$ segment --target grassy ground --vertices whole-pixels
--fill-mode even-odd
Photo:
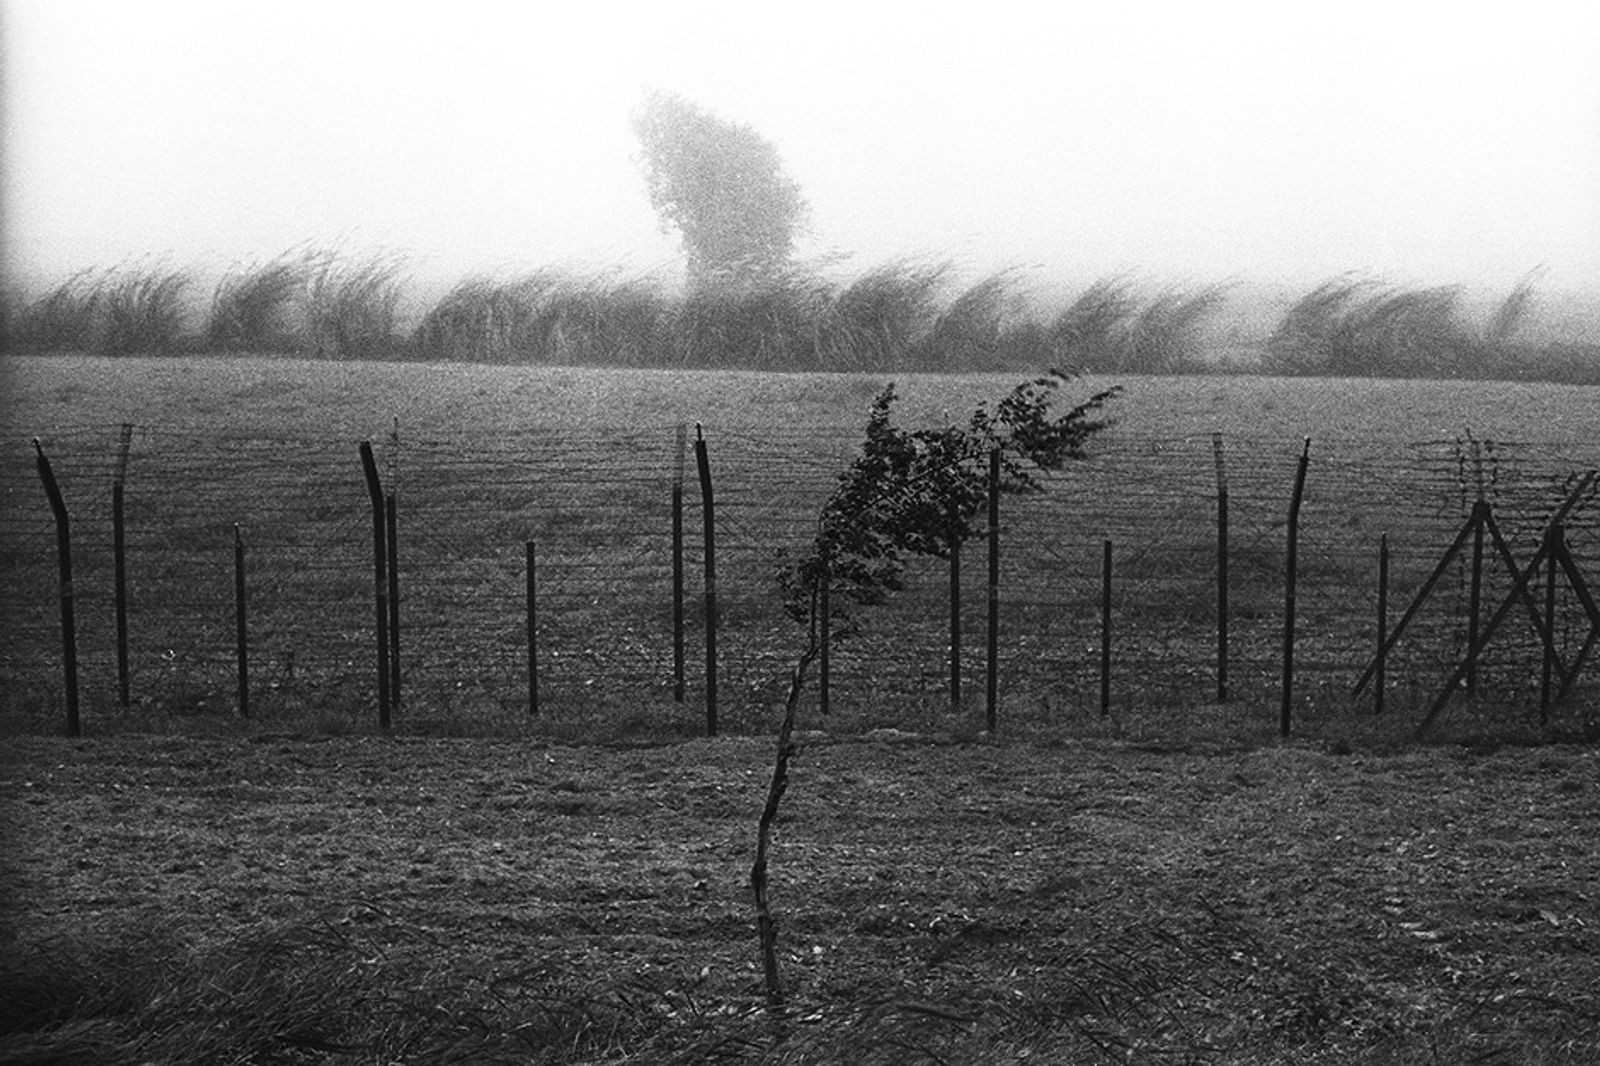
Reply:
[[[771,757],[772,681],[786,666],[766,574],[854,443],[876,381],[841,377],[216,361],[6,360],[4,761],[0,768],[0,1062],[1154,1062],[1589,1062],[1600,1058],[1600,867],[1587,839],[1600,808],[1600,764],[1591,748],[1550,743],[1583,733],[1589,690],[1548,730],[1530,710],[1527,670],[1495,660],[1479,702],[1453,705],[1433,747],[1407,739],[1457,645],[1463,582],[1396,668],[1385,716],[1347,695],[1371,626],[1370,552],[1383,529],[1412,537],[1396,568],[1414,589],[1480,484],[1501,504],[1518,546],[1599,436],[1592,390],[1412,383],[1135,379],[1103,451],[1009,521],[1000,735],[981,735],[981,676],[970,663],[965,707],[943,700],[941,573],[919,571],[901,604],[839,653],[836,715],[804,738],[778,834],[773,880],[788,1004],[774,1014],[762,997],[747,874]],[[724,504],[725,729],[740,735],[699,741],[698,689],[682,707],[666,696],[662,546],[676,423],[705,422]],[[398,414],[407,583],[407,696],[396,737],[372,736],[366,512],[354,441],[386,442]],[[60,723],[50,533],[31,465],[34,434],[57,460],[80,535],[88,737],[43,738]],[[135,708],[111,705],[104,497],[119,423],[135,421]],[[1294,742],[1276,740],[1283,506],[1303,435],[1312,435]],[[1212,432],[1226,434],[1235,506],[1233,702],[1212,704],[1209,546],[1214,533]],[[232,722],[230,547],[236,520],[251,543],[258,718]],[[521,543],[531,536],[545,551],[547,705],[535,721],[522,708]],[[946,420],[1004,392],[1009,376],[903,381],[906,421]],[[1095,676],[1099,541],[1119,543],[1113,714],[1099,716]],[[1592,523],[1574,529],[1581,559],[1594,555]]]
[[[815,509],[859,440],[865,407],[883,381],[870,377],[333,363],[243,357],[222,359],[7,359],[0,546],[1,711],[24,729],[56,729],[62,717],[53,536],[29,438],[40,436],[72,508],[85,716],[91,730],[234,714],[232,527],[240,525],[248,550],[253,709],[274,727],[345,731],[373,717],[370,523],[355,442],[373,440],[386,484],[399,491],[406,730],[430,733],[512,732],[527,700],[524,541],[538,542],[541,682],[557,739],[611,715],[612,733],[693,731],[703,690],[699,499],[692,459],[687,466],[687,704],[673,703],[668,499],[679,423],[704,423],[718,499],[722,728],[738,732],[769,731],[797,635],[780,613],[772,579],[778,551],[802,547]],[[1135,378],[1113,409],[1121,422],[1038,498],[1005,504],[999,692],[1003,720],[1032,728],[1097,720],[1101,540],[1115,541],[1112,709],[1125,720],[1215,698],[1215,432],[1223,435],[1231,489],[1231,696],[1252,707],[1271,704],[1280,687],[1285,512],[1304,437],[1313,438],[1299,562],[1296,719],[1308,722],[1365,713],[1348,691],[1371,654],[1377,538],[1390,534],[1396,618],[1449,542],[1481,487],[1524,560],[1575,472],[1600,464],[1593,388],[1436,382]],[[927,566],[836,655],[834,703],[843,722],[943,729],[948,581],[939,566]],[[1392,704],[1424,709],[1465,647],[1466,575],[1458,563],[1396,652]],[[128,477],[132,709],[116,706],[108,497],[121,422],[135,424]],[[909,426],[948,421],[1005,392],[1013,375],[906,378],[900,416]],[[1517,615],[1493,647],[1484,680],[1521,714],[1537,699],[1531,630]],[[981,544],[966,562],[964,667],[969,692],[981,692],[985,595]],[[1591,506],[1577,511],[1568,539],[1591,573],[1600,549]],[[1585,635],[1572,598],[1563,596],[1562,649],[1570,656]],[[1484,602],[1496,605],[1510,583],[1492,564]]]
[[[1339,755],[1301,745],[1212,744],[1180,751],[1111,741],[986,742],[884,732],[845,742],[805,737],[777,838],[773,877],[787,1005],[774,1015],[762,998],[746,878],[771,742],[740,738],[627,748],[363,737],[144,737],[8,740],[0,796],[7,831],[0,1060],[11,1062],[1090,1062],[1095,1061],[1588,1063],[1600,1055],[1600,861],[1587,839],[1600,808],[1600,760],[1592,749],[1433,747]]]

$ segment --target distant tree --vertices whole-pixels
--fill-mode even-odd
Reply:
[[[750,126],[720,119],[674,93],[654,92],[632,120],[642,150],[642,164],[650,201],[665,229],[676,229],[682,236],[691,287],[717,281],[761,282],[779,275],[787,265],[794,238],[807,210],[801,187],[786,175],[776,148]]]

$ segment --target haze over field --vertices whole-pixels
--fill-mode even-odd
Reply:
[[[1437,3],[1049,5],[1013,3],[936,11],[905,2],[767,7],[712,3],[585,5],[306,3],[222,5],[181,0],[7,0],[3,9],[5,266],[15,279],[42,278],[152,254],[208,268],[274,255],[303,242],[409,252],[417,277],[450,281],[477,270],[548,264],[679,273],[677,237],[662,233],[644,194],[629,118],[651,88],[675,92],[772,140],[812,205],[803,255],[847,254],[858,268],[910,253],[955,259],[974,273],[1020,262],[1068,285],[1125,269],[1156,278],[1310,283],[1350,270],[1410,283],[1465,283],[1502,291],[1542,264],[1542,288],[1589,289],[1600,275],[1600,7],[1560,1],[1469,9]]]

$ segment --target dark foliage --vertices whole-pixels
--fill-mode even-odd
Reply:
[[[751,127],[716,117],[674,93],[653,93],[634,120],[650,201],[664,225],[682,234],[691,286],[714,280],[747,282],[771,277],[786,265],[795,234],[806,209],[800,187],[786,175],[775,147]]]
[[[1049,403],[1068,375],[1056,370],[1018,385],[991,409],[981,404],[965,424],[909,431],[893,425],[894,385],[886,386],[871,403],[862,449],[822,509],[813,546],[804,558],[787,563],[779,573],[788,612],[799,621],[809,618],[824,582],[832,593],[857,604],[875,604],[900,587],[906,556],[947,557],[954,546],[968,539],[987,499],[990,453],[999,451],[1002,492],[1038,491],[1037,470],[1054,470],[1082,454],[1087,440],[1110,424],[1099,412],[1121,392],[1119,385],[1102,391],[1058,414]]]

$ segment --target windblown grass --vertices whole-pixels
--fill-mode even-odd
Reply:
[[[98,354],[117,356],[132,355],[172,354],[180,350],[188,336],[188,310],[184,297],[194,281],[188,272],[157,266],[127,267],[111,277],[105,285],[103,305],[104,317],[103,332],[97,338],[93,350]]]
[[[1465,319],[1461,287],[1406,288],[1387,285],[1373,279],[1348,275],[1324,282],[1292,304],[1269,338],[1263,356],[1263,369],[1270,373],[1358,377],[1465,378],[1506,378],[1580,382],[1600,380],[1600,345],[1552,345],[1539,348],[1517,340],[1534,304],[1534,273],[1522,279],[1495,308],[1480,332]]]
[[[213,351],[236,352],[302,351],[305,343],[305,301],[312,263],[308,255],[287,253],[267,262],[233,267],[215,286],[206,328],[206,347]]]
[[[1044,365],[1108,374],[1188,374],[1216,369],[1210,327],[1227,313],[1231,284],[1146,289],[1124,274],[1092,281],[1063,306],[1030,296],[1016,267],[962,282],[953,263],[911,258],[894,260],[842,277],[836,263],[804,264],[739,280],[709,276],[682,292],[660,277],[542,268],[515,277],[468,277],[419,310],[412,302],[405,257],[393,252],[357,257],[329,249],[302,249],[228,271],[214,287],[208,309],[188,306],[194,272],[157,267],[80,271],[31,301],[11,292],[0,312],[7,351],[119,354],[210,351],[283,352],[332,359],[417,359],[508,364],[790,371],[945,372],[1032,370]],[[1227,361],[1230,373],[1255,366],[1267,374],[1600,382],[1600,345],[1582,337],[1538,345],[1521,339],[1536,304],[1535,270],[1475,325],[1461,286],[1409,288],[1351,274],[1325,281],[1292,303],[1266,339],[1245,341]]]
[[[77,272],[34,300],[20,303],[7,332],[7,349],[26,352],[87,352],[93,344],[106,288],[107,274],[102,270],[86,269]]]
[[[405,260],[396,253],[378,253],[366,258],[348,258],[332,252],[313,253],[308,266],[307,323],[310,353],[319,358],[345,359],[393,358],[404,345],[400,311],[406,272]]]

